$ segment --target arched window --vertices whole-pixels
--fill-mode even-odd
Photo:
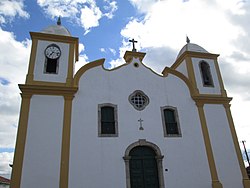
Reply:
[[[127,188],[149,187],[156,188],[164,188],[164,182],[162,162],[163,156],[162,156],[159,148],[155,144],[145,141],[147,140],[142,139],[132,144],[127,148],[125,152],[125,156],[123,158],[125,162],[126,172],[126,176]]]
[[[203,84],[205,87],[209,86],[209,87],[213,86],[213,79],[212,79],[210,67],[208,63],[204,61],[201,61],[199,64],[201,74],[203,82]]]
[[[163,107],[161,107],[162,118],[163,124],[164,136],[166,137],[177,136],[181,136],[181,132],[179,122],[177,110],[175,107],[167,106]]]
[[[118,132],[117,117],[117,105],[106,103],[107,104],[102,104],[98,105],[98,135],[101,137],[113,137],[118,136]]]

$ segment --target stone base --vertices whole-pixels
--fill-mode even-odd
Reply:
[[[250,180],[248,179],[243,179],[243,182],[244,188],[250,188]]]

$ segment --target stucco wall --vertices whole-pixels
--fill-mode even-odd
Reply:
[[[163,163],[165,187],[176,187],[180,188],[193,187],[211,188],[211,183],[210,176],[206,154],[197,109],[195,104],[191,98],[188,89],[182,80],[170,74],[165,78],[155,74],[141,64],[138,68],[134,68],[133,62],[128,65],[112,71],[108,71],[99,66],[89,70],[82,75],[79,85],[79,89],[73,101],[70,154],[70,164],[69,187],[74,188],[86,187],[90,188],[109,187],[126,187],[126,183],[125,164],[123,158],[126,148],[131,144],[142,138],[157,145],[164,156]],[[118,137],[106,138],[98,137],[98,104],[111,103],[118,105]],[[164,137],[160,106],[172,106],[177,107],[182,135],[182,137]],[[141,90],[149,97],[150,101],[149,105],[142,111],[135,110],[128,100],[128,96],[136,90]],[[143,119],[143,131],[139,130],[139,118]]]
[[[51,96],[33,95],[31,99],[30,108],[30,112],[28,122],[27,136],[26,141],[24,157],[22,173],[21,184],[21,188],[52,188],[59,187],[60,164],[61,154],[62,129],[63,125],[64,100],[63,97],[57,96]]]
[[[34,80],[37,81],[41,81],[58,82],[62,82],[62,83],[66,82],[66,80],[68,69],[69,46],[69,44],[62,43],[58,42],[48,41],[40,41],[39,39],[37,46],[35,63],[34,74]],[[58,74],[45,74],[44,72],[45,62],[45,58],[44,51],[48,45],[52,44],[53,43],[59,46],[61,51],[61,56],[59,59],[59,63]]]
[[[221,105],[214,105],[216,104],[211,105],[207,104],[204,107],[209,135],[211,140],[212,148],[219,178],[221,182],[225,188],[243,188],[242,182],[242,178],[240,169],[232,139],[230,130],[226,115],[225,108]]]
[[[186,76],[188,79],[188,75],[186,62],[184,59],[183,62],[175,69],[180,72]]]

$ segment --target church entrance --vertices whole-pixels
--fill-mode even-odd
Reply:
[[[151,148],[146,146],[138,146],[134,148],[128,153],[131,158],[129,163],[131,188],[159,188],[158,168],[157,165],[156,159],[156,155],[155,151]]]

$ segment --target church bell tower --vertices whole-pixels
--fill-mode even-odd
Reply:
[[[60,17],[57,23],[57,25],[53,25],[46,28],[40,32],[30,32],[32,40],[32,47],[31,51],[29,67],[27,76],[26,80],[26,84],[32,84],[45,85],[49,82],[51,86],[52,85],[65,85],[69,86],[72,82],[74,69],[74,62],[78,60],[78,38],[72,37],[68,30],[63,26],[61,24]]]
[[[56,25],[49,26],[40,32],[30,32],[32,43],[28,72],[25,84],[20,84],[19,87],[21,91],[22,101],[21,105],[15,152],[11,180],[11,188],[17,188],[37,187],[38,184],[41,187],[67,187],[68,175],[69,142],[72,101],[74,95],[77,90],[73,85],[74,68],[74,64],[78,59],[78,38],[72,37],[68,30],[62,25],[59,17]],[[47,177],[46,180],[40,177]]]

